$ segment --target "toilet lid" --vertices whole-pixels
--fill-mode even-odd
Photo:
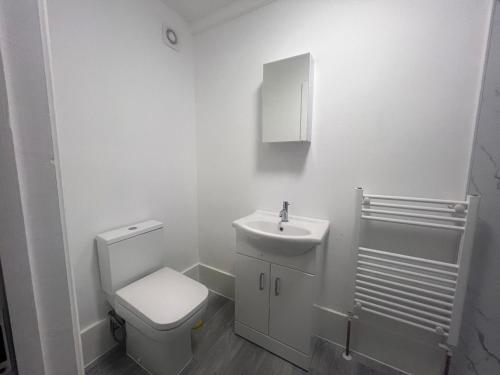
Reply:
[[[172,329],[180,325],[202,306],[208,295],[208,289],[200,283],[172,269],[165,267],[130,284],[121,289],[116,292],[116,302],[120,304],[142,319],[145,323],[158,330],[167,330]]]

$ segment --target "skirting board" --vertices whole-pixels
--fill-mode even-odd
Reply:
[[[82,330],[80,334],[82,345],[84,366],[86,367],[113,348],[117,345],[110,333],[109,324],[107,318],[94,323]]]
[[[216,268],[199,263],[197,263],[183,272],[187,276],[204,284],[207,288],[213,292],[231,300],[234,300],[234,275],[227,273]]]
[[[221,295],[229,299],[234,300],[235,292],[235,279],[234,275],[210,266],[201,263],[198,265],[199,281],[202,283],[209,289],[216,293]]]
[[[197,263],[183,271],[182,273],[187,276],[195,280],[199,281],[199,263]]]
[[[417,332],[409,331],[405,325],[395,325],[367,315],[353,320],[351,336],[351,348],[361,362],[372,368],[380,368],[380,366],[396,370],[403,373],[408,373],[416,375],[437,375],[442,373],[442,366],[444,362],[444,351],[438,348],[437,342],[430,342],[431,336],[420,336],[415,339]],[[347,316],[334,310],[315,304],[315,335],[340,346],[344,347],[346,336],[346,330]]]

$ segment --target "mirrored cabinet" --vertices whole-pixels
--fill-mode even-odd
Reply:
[[[262,142],[310,142],[311,138],[313,83],[313,60],[310,52],[285,59],[264,64],[263,71],[262,98],[263,102],[262,111]]]

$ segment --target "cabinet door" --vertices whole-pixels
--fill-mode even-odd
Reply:
[[[283,343],[296,349],[306,354],[310,354],[310,343],[312,331],[312,322],[314,283],[314,276],[306,273],[281,266],[272,264],[271,267],[271,288],[269,330],[269,335]]]
[[[311,97],[313,74],[312,75],[313,66],[311,54],[305,54],[265,64],[263,68],[262,103],[263,142],[310,141],[311,107],[312,101]]]
[[[269,312],[269,294],[270,272],[270,263],[242,255],[236,254],[235,272],[236,274],[236,297],[235,301],[236,309],[236,320],[264,334],[268,334]]]

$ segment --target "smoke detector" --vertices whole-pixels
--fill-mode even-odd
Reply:
[[[163,42],[168,46],[173,49],[177,51],[179,51],[180,43],[179,38],[177,33],[173,28],[166,24],[163,24],[162,32],[163,38]]]

